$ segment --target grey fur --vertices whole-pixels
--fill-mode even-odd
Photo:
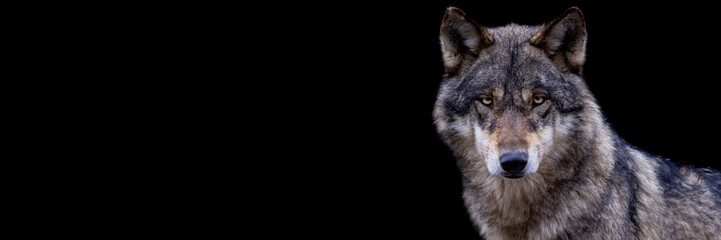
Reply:
[[[678,166],[666,159],[650,155],[630,146],[616,135],[604,120],[597,104],[581,76],[585,53],[586,31],[583,15],[578,8],[570,8],[562,16],[543,26],[522,26],[513,24],[495,28],[485,28],[472,21],[459,9],[451,7],[446,11],[441,28],[441,42],[446,73],[439,90],[434,116],[439,135],[454,152],[463,177],[464,199],[471,218],[481,235],[488,239],[721,239],[721,173],[715,170]],[[498,156],[510,151],[522,151],[528,155],[528,163],[521,179],[510,179],[505,171],[498,166]]]

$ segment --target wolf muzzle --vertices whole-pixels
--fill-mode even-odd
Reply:
[[[528,161],[527,154],[523,152],[516,151],[512,152],[504,153],[500,158],[500,163],[501,167],[504,171],[503,176],[509,178],[519,178],[524,176],[523,173],[526,167]]]

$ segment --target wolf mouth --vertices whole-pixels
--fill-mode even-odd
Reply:
[[[518,174],[504,174],[503,177],[510,179],[519,179],[525,176],[526,175]]]

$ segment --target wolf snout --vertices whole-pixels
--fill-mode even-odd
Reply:
[[[500,158],[500,164],[502,169],[507,173],[513,175],[521,175],[525,168],[527,164],[528,160],[526,153],[517,151],[515,152],[510,152],[503,154]]]

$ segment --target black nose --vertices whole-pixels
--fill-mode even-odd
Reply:
[[[500,158],[500,163],[503,170],[509,173],[521,173],[524,169],[527,163],[527,157],[525,153],[521,152],[510,152],[503,154]]]

